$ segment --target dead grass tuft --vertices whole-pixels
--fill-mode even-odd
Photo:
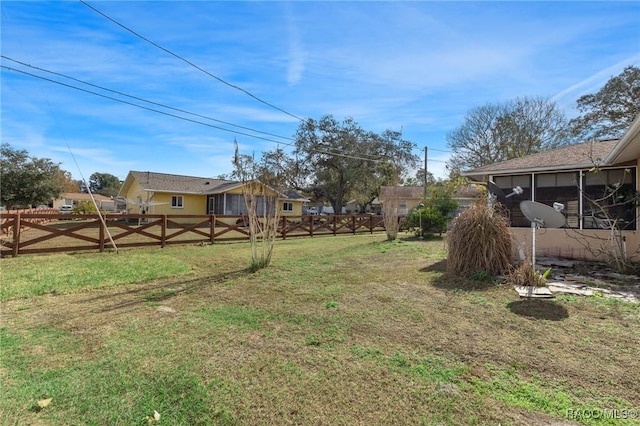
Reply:
[[[536,270],[528,259],[527,259],[516,267],[512,268],[507,275],[506,282],[511,285],[518,286],[523,286],[546,287],[547,283],[545,274],[541,274]]]
[[[512,241],[508,228],[508,219],[497,211],[490,210],[485,203],[477,203],[460,214],[452,223],[447,234],[448,251],[447,270],[450,274],[469,277],[482,271],[492,275],[499,275],[507,272],[511,263]]]

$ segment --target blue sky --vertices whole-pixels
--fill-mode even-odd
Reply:
[[[627,65],[640,66],[640,2],[306,2],[86,1],[90,5],[139,34],[223,80],[295,116],[318,119],[328,113],[340,120],[350,115],[367,131],[402,130],[404,138],[418,144],[417,155],[427,145],[429,171],[442,178],[447,157],[446,135],[462,124],[465,114],[475,107],[526,96],[541,96],[555,100],[569,118],[575,116],[578,96],[596,91]],[[130,169],[209,177],[231,172],[234,137],[243,153],[259,155],[278,146],[288,149],[300,121],[227,85],[128,32],[79,1],[34,2],[1,1],[1,48],[3,65],[211,125],[193,123],[106,99],[3,68],[1,76],[2,103],[1,120],[2,141],[38,157],[51,158],[78,178],[97,172],[110,173],[123,179]],[[12,59],[96,85],[207,117],[197,117],[130,99],[19,64]],[[231,133],[210,126],[216,126],[257,135],[267,140]],[[212,121],[208,118],[272,134],[267,135]]]

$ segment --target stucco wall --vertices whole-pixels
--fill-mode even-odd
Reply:
[[[612,250],[611,233],[607,230],[583,230],[579,231],[568,229],[537,229],[536,234],[536,257],[545,256],[573,259],[606,261],[606,255],[598,254],[599,250],[608,251]],[[622,235],[626,238],[626,252],[631,259],[640,261],[640,239],[638,231],[623,231]],[[530,228],[511,228],[516,250],[519,242],[525,242],[525,252],[530,256],[532,243],[532,232]],[[517,250],[513,255],[517,257]]]

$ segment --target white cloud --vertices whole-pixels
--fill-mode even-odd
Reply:
[[[288,35],[288,56],[287,81],[290,86],[297,84],[301,80],[305,67],[305,53],[302,46],[298,29],[298,26],[295,20],[295,17],[289,3],[285,3],[285,17],[287,25]]]
[[[640,53],[639,53],[622,60],[612,65],[600,70],[585,78],[560,91],[551,97],[551,101],[560,102],[569,97],[574,100],[585,94],[594,92],[600,89],[612,76],[620,73],[626,66],[634,64],[640,64]]]

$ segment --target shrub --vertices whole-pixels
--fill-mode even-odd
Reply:
[[[420,209],[415,209],[405,218],[405,225],[408,229],[416,232],[416,235],[423,235],[426,233],[436,233],[441,234],[446,231],[447,223],[447,217],[443,215],[440,211],[432,207],[427,207]]]
[[[74,207],[74,213],[85,214],[93,214],[97,213],[96,207],[95,206],[93,202],[89,201],[81,201],[75,206]]]

